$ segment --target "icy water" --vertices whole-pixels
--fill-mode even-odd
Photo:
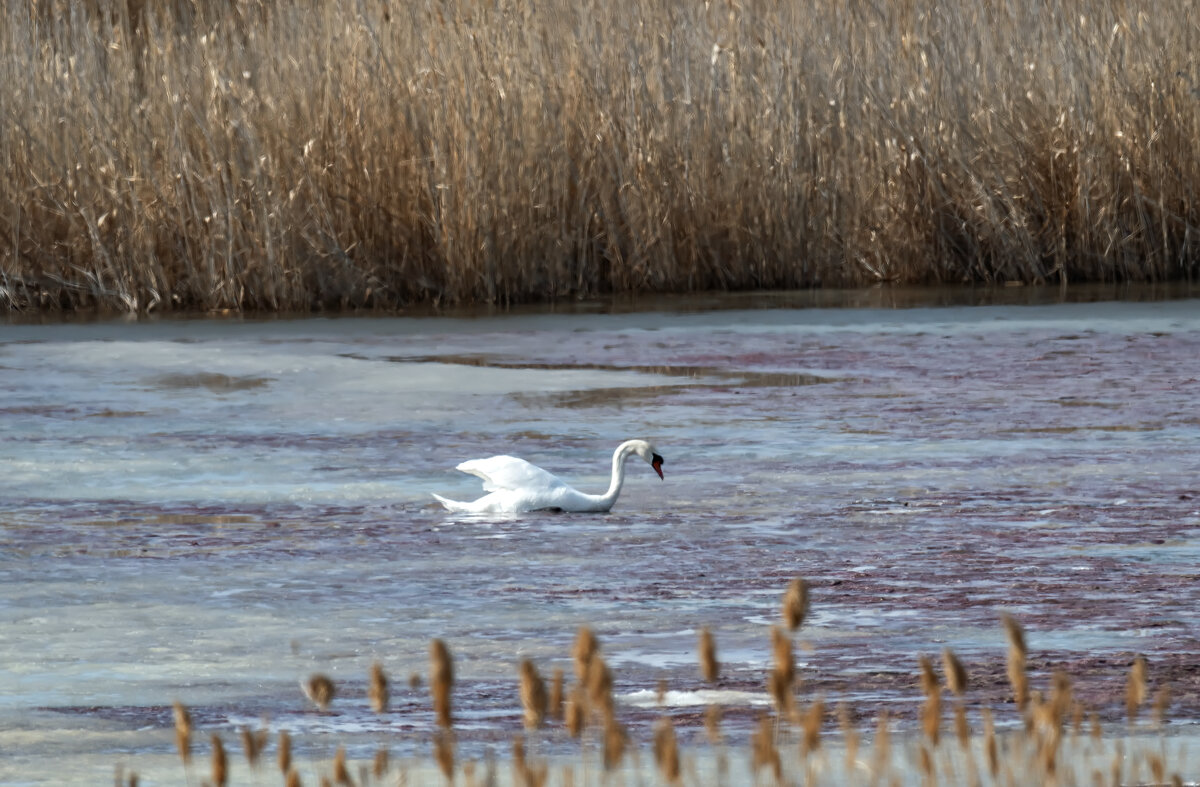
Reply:
[[[487,317],[0,325],[0,783],[109,783],[118,764],[179,784],[169,704],[184,701],[201,729],[233,740],[244,725],[291,730],[299,757],[328,757],[339,742],[361,760],[383,743],[402,756],[426,756],[433,722],[426,688],[409,689],[408,675],[426,672],[429,640],[443,637],[456,659],[455,709],[463,757],[500,753],[520,726],[516,665],[524,657],[571,674],[570,646],[579,625],[593,626],[615,675],[619,713],[641,741],[656,715],[672,713],[686,742],[698,737],[705,703],[724,703],[727,734],[741,742],[767,700],[763,687],[782,590],[797,575],[812,583],[812,614],[798,637],[802,696],[848,701],[865,726],[884,708],[909,725],[917,709],[916,656],[954,648],[972,674],[971,708],[1006,706],[1002,610],[1025,624],[1036,687],[1058,666],[1070,670],[1079,696],[1108,723],[1124,716],[1123,680],[1135,653],[1148,656],[1152,688],[1170,682],[1176,725],[1200,719],[1200,451],[1200,301],[921,308],[781,309]],[[604,490],[613,447],[632,436],[652,438],[665,458],[665,481],[634,459],[622,497],[609,515],[449,516],[429,493],[467,500],[481,493],[478,480],[453,470],[460,460],[512,452],[590,491]],[[394,680],[392,710],[377,717],[366,705],[367,667],[378,659]],[[712,627],[723,672],[718,686],[703,685],[695,663],[697,630]],[[329,713],[315,711],[297,684],[316,671],[331,676],[340,692]],[[569,749],[561,733],[545,733],[543,746]]]

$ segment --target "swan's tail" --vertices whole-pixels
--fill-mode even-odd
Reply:
[[[433,497],[437,500],[448,510],[452,512],[470,512],[474,511],[473,503],[463,502],[448,499],[434,493]]]

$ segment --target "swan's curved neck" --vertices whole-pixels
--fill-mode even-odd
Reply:
[[[598,497],[598,504],[605,506],[605,511],[614,504],[622,489],[625,477],[625,461],[636,449],[637,441],[627,441],[618,446],[613,455],[612,464],[612,474],[609,488],[606,493]]]

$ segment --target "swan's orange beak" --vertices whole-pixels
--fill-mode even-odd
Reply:
[[[660,479],[664,478],[662,469],[663,459],[660,455],[654,454],[652,460],[651,464],[656,473],[659,475]]]

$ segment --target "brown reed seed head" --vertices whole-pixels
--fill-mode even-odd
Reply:
[[[961,748],[966,749],[970,746],[970,728],[967,720],[966,709],[960,701],[955,707],[954,711],[955,717],[955,729],[956,737]]]
[[[879,714],[876,727],[873,756],[873,769],[878,774],[882,774],[887,767],[891,760],[890,739],[890,716],[884,711]]]
[[[1170,704],[1170,686],[1164,685],[1159,688],[1155,695],[1154,710],[1154,718],[1155,724],[1160,726],[1166,722],[1166,714]]]
[[[715,744],[721,742],[721,724],[722,712],[720,706],[716,705],[709,705],[705,714],[705,727],[707,736],[710,743]]]
[[[416,671],[410,673],[408,680],[409,689],[416,691],[421,687],[422,681],[421,675]]]
[[[760,717],[759,726],[751,737],[752,763],[755,774],[762,768],[767,767],[771,769],[777,783],[779,783],[782,772],[781,759],[774,741],[774,729],[770,717],[765,714]]]
[[[444,728],[450,728],[453,724],[451,708],[451,695],[454,676],[452,659],[448,647],[441,639],[433,639],[430,646],[430,691],[438,725]]]
[[[307,697],[322,711],[326,711],[329,707],[336,694],[335,685],[331,679],[322,674],[313,674],[302,685],[302,689]]]
[[[434,736],[434,756],[440,770],[445,778],[449,780],[453,779],[455,760],[453,735],[447,731],[437,731]]]
[[[352,787],[353,783],[347,767],[346,756],[346,752],[344,746],[338,746],[335,755],[333,766],[333,776],[335,784]]]
[[[940,743],[940,729],[942,714],[942,700],[940,692],[936,691],[927,695],[926,700],[921,711],[921,718],[923,730],[931,745],[935,747]]]
[[[302,787],[302,782],[298,772],[294,770],[289,770],[285,780],[285,787]]]
[[[278,737],[278,745],[277,760],[281,773],[286,774],[291,770],[291,743],[290,734],[285,730],[281,730]]]
[[[590,628],[583,626],[578,629],[572,651],[577,679],[583,681],[587,678],[592,662],[597,656],[599,649],[598,640]]]
[[[556,667],[553,672],[548,703],[548,713],[550,717],[555,720],[563,720],[564,684],[565,677],[563,669]]]
[[[936,694],[940,693],[940,685],[930,659],[925,654],[919,655],[919,679],[921,690],[927,697]]]
[[[703,627],[699,633],[698,651],[701,673],[704,680],[710,683],[716,682],[719,677],[719,664],[716,653],[715,639],[709,627]]]
[[[181,702],[175,701],[173,705],[173,714],[177,747],[182,761],[185,765],[191,761],[191,742],[192,724],[189,712]]]
[[[610,712],[613,704],[612,693],[613,681],[611,672],[602,658],[596,656],[590,663],[587,679],[587,700],[591,709],[595,712],[603,714]]]
[[[587,706],[586,693],[582,687],[577,684],[572,690],[565,706],[565,724],[571,737],[578,739],[581,735],[586,725]]]
[[[1022,662],[1027,658],[1027,650],[1024,632],[1020,625],[1013,616],[1008,613],[1002,613],[1001,618],[1011,648],[1019,652]]]
[[[673,784],[678,782],[680,777],[680,760],[676,737],[673,724],[669,718],[664,717],[655,725],[654,740],[654,757],[664,781]]]
[[[240,736],[243,749],[249,765],[253,768],[256,764],[260,753],[260,738],[253,733],[248,727],[242,727],[240,731]]]
[[[369,675],[368,698],[373,711],[378,714],[385,713],[388,709],[390,698],[389,681],[380,661],[376,661],[371,664]]]
[[[628,736],[623,726],[617,723],[614,717],[608,716],[605,721],[603,752],[604,767],[606,771],[614,770],[620,765],[628,744]]]
[[[802,729],[803,733],[801,743],[802,753],[806,755],[817,750],[820,746],[820,732],[825,713],[825,705],[822,698],[816,698],[802,716]]]
[[[1064,725],[1072,709],[1073,701],[1073,689],[1071,679],[1064,669],[1056,669],[1053,675],[1050,700],[1048,704],[1050,724],[1055,727],[1060,727]]]
[[[942,655],[943,667],[946,685],[954,695],[962,696],[966,691],[968,686],[968,678],[967,673],[961,662],[949,648],[944,648]]]
[[[774,668],[789,690],[795,682],[795,667],[792,640],[780,627],[773,626],[771,630]]]
[[[1026,659],[1024,650],[1013,644],[1011,640],[1007,658],[1007,674],[1013,691],[1014,699],[1020,711],[1025,711],[1029,701],[1029,685],[1026,670]]]
[[[218,735],[214,734],[211,736],[212,750],[212,759],[211,763],[212,777],[213,782],[216,787],[223,787],[227,784],[228,776],[228,764],[226,754],[221,740]]]
[[[656,688],[656,702],[660,707],[664,705],[666,701],[666,697],[668,690],[668,684],[665,678],[661,678],[657,681]]]
[[[808,613],[809,607],[809,590],[808,583],[802,578],[796,578],[789,585],[783,599],[782,609],[783,621],[789,630],[794,631],[800,628]]]
[[[532,729],[542,726],[547,714],[548,699],[545,684],[536,667],[530,659],[524,659],[520,666],[520,698],[524,712],[524,722],[526,727]]]
[[[387,748],[382,747],[374,754],[372,771],[374,778],[381,781],[388,771],[390,761],[390,755]]]
[[[1131,725],[1135,722],[1141,706],[1145,701],[1148,693],[1147,682],[1147,667],[1145,658],[1139,655],[1134,660],[1127,680],[1126,691],[1126,705],[1128,720]]]

